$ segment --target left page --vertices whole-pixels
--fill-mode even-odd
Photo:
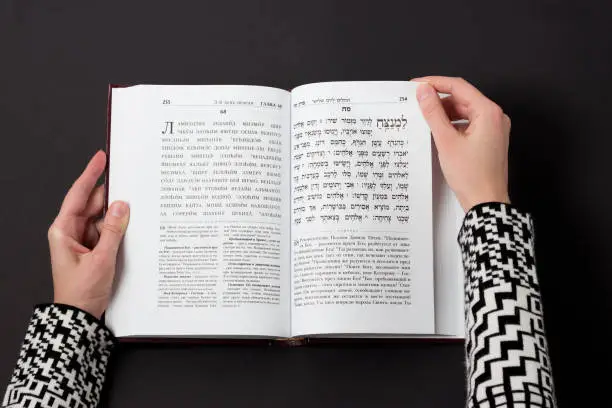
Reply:
[[[109,164],[109,201],[124,200],[130,204],[131,217],[120,255],[114,295],[106,315],[108,324],[117,336],[250,337],[258,336],[287,337],[289,333],[289,233],[290,221],[289,196],[290,94],[285,90],[252,86],[165,86],[142,85],[112,90]]]

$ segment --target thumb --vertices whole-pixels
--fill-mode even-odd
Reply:
[[[105,217],[100,229],[100,237],[98,242],[93,251],[105,259],[115,261],[119,247],[127,227],[129,220],[129,207],[127,203],[122,201],[114,201],[111,205]]]
[[[445,148],[443,147],[451,142],[458,133],[452,124],[443,106],[441,101],[433,87],[426,83],[421,83],[418,87],[416,93],[419,104],[424,117],[430,128],[436,145],[439,151]]]

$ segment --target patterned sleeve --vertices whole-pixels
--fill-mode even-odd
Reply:
[[[497,407],[552,408],[556,407],[551,369],[543,323],[542,305],[535,265],[533,224],[530,215],[522,212],[510,205],[498,203],[487,203],[476,206],[467,213],[459,237],[465,273],[466,354],[467,364],[467,407],[490,408]]]
[[[96,407],[99,401],[109,357],[115,341],[114,336],[100,321],[82,310],[70,306],[57,304],[37,305],[33,312],[19,356],[17,364],[7,389],[1,406],[13,408],[22,407],[51,408],[67,407],[90,408]]]

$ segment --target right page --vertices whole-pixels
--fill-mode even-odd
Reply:
[[[337,82],[305,85],[292,90],[291,122],[292,140],[291,152],[292,256],[291,332],[293,336],[349,334],[360,335],[435,334],[433,238],[432,219],[432,159],[430,131],[420,111],[416,98],[416,82]]]
[[[435,298],[436,334],[443,336],[449,336],[457,338],[463,338],[465,329],[464,320],[464,307],[463,270],[460,250],[457,240],[458,233],[465,214],[454,194],[444,179],[435,146],[432,150],[433,216],[434,266]]]

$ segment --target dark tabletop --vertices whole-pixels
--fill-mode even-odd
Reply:
[[[535,216],[538,270],[541,278],[547,329],[558,398],[561,406],[596,406],[609,399],[612,266],[610,254],[612,162],[612,86],[611,3],[543,0],[497,1],[296,1],[158,1],[4,0],[0,2],[0,191],[2,196],[0,218],[0,393],[5,390],[33,304],[50,300],[52,291],[46,234],[64,194],[95,150],[104,147],[108,83],[259,84],[289,89],[303,83],[332,80],[401,80],[430,73],[465,77],[502,106],[512,119],[510,166],[511,199]],[[121,345],[109,370],[104,404],[111,407],[365,406],[462,407],[464,375],[462,344],[415,344],[395,345],[324,346],[295,349],[253,346],[153,345]]]

